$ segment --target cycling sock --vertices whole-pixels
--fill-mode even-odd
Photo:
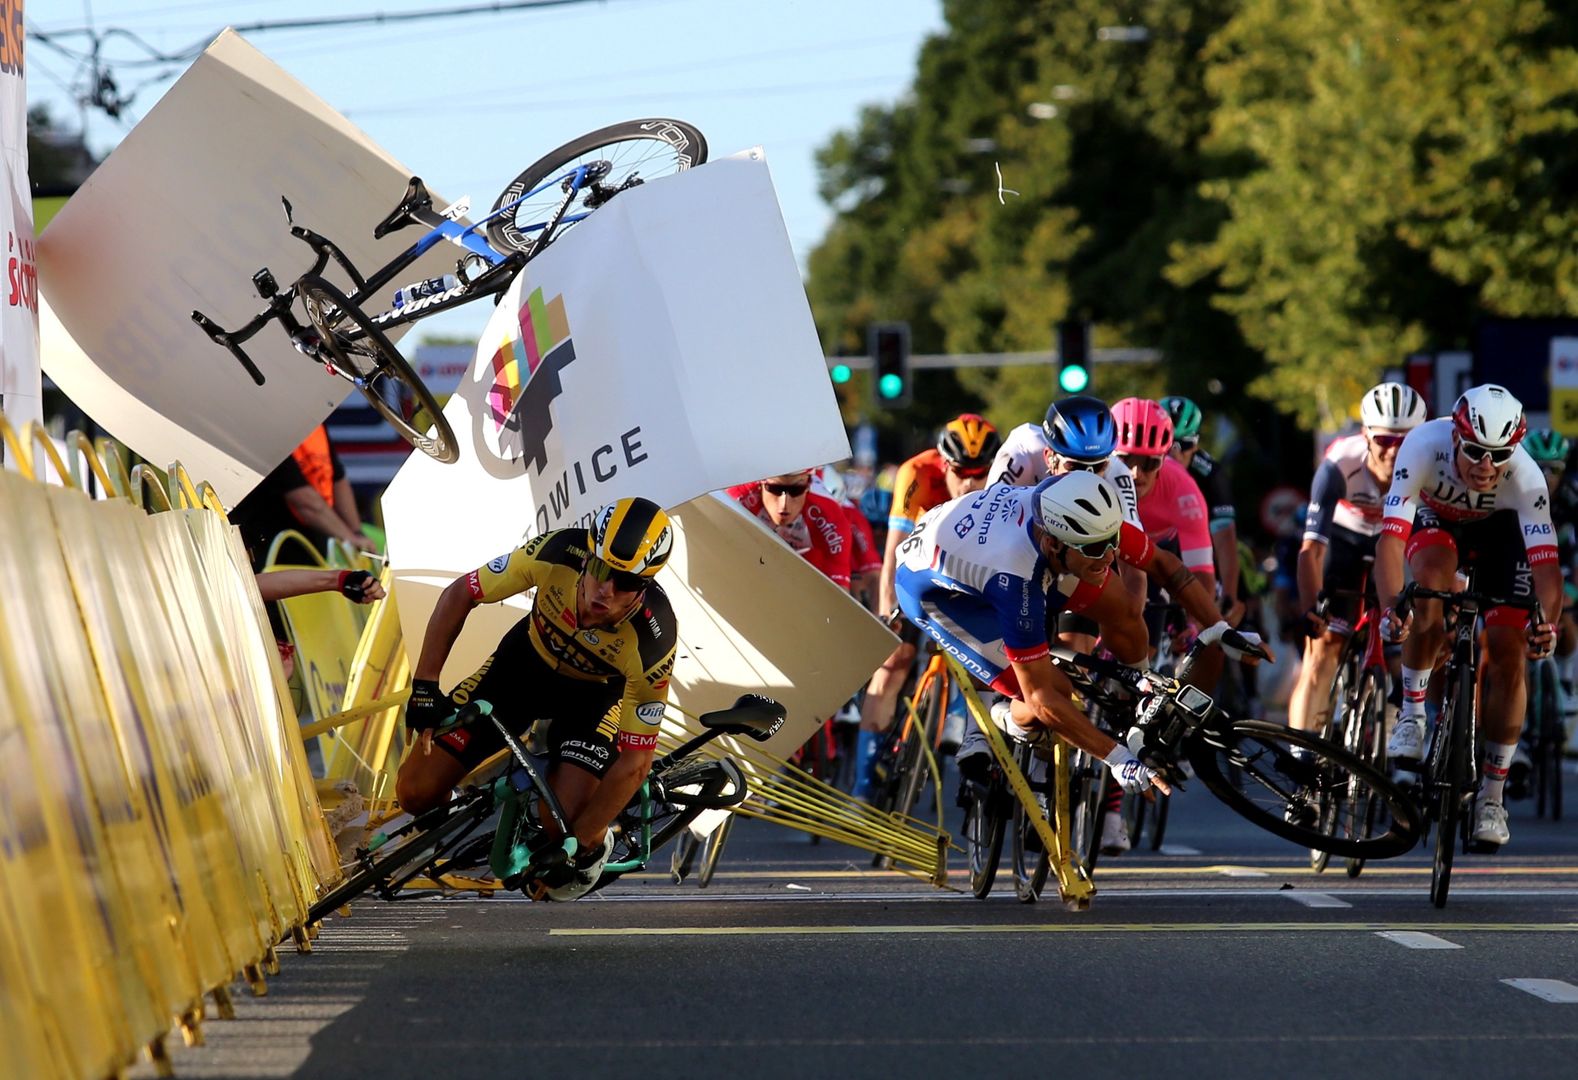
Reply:
[[[884,738],[881,733],[861,731],[858,736],[856,749],[854,798],[864,799],[870,797],[871,781],[871,764]]]
[[[1425,721],[1425,698],[1432,669],[1416,669],[1405,666],[1401,668],[1403,693],[1400,715],[1418,720],[1422,723]]]
[[[1503,798],[1503,790],[1513,756],[1517,747],[1517,743],[1499,744],[1487,742],[1485,746],[1485,756],[1481,789],[1480,793],[1482,801],[1502,802]]]
[[[1123,796],[1122,788],[1108,778],[1106,785],[1104,804],[1107,813],[1121,813]]]

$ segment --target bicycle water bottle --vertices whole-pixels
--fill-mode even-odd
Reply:
[[[453,274],[446,274],[441,277],[422,280],[399,289],[393,294],[393,307],[399,309],[418,300],[442,294],[452,289],[458,288],[460,284],[459,279]]]

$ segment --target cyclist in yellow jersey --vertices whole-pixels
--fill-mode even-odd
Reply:
[[[402,808],[416,815],[443,804],[464,775],[504,745],[494,728],[474,723],[434,738],[434,730],[472,699],[487,700],[505,725],[518,735],[537,719],[549,720],[550,784],[564,809],[582,853],[577,862],[590,866],[602,856],[606,830],[646,777],[654,755],[677,644],[676,618],[663,590],[653,579],[672,551],[673,533],[666,513],[650,500],[628,497],[601,509],[590,527],[547,532],[451,583],[443,592],[429,622],[414,673],[405,724],[421,741],[398,770],[396,793]],[[436,680],[472,608],[536,588],[531,611],[511,628],[479,669],[444,696]]]

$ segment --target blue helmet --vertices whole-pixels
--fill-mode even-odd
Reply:
[[[1049,405],[1042,426],[1043,435],[1053,452],[1062,457],[1083,461],[1101,461],[1111,456],[1116,444],[1116,429],[1109,407],[1098,399],[1084,395],[1066,397]]]

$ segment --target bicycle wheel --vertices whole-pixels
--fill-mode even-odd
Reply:
[[[707,142],[698,129],[682,121],[654,118],[620,123],[599,129],[562,145],[532,164],[504,189],[492,207],[492,214],[514,204],[513,209],[491,220],[486,227],[488,241],[499,252],[533,254],[539,232],[557,210],[566,193],[559,183],[531,195],[545,181],[591,162],[609,162],[609,171],[577,196],[565,212],[565,216],[588,213],[616,193],[637,184],[680,172],[707,161]],[[560,223],[549,243],[561,236],[574,222]]]
[[[1010,826],[1012,839],[1011,860],[1016,896],[1023,903],[1035,903],[1039,898],[1050,871],[1050,858],[1032,817],[1027,812],[1022,802],[1016,797],[1013,804]],[[1040,814],[1052,821],[1048,811],[1053,780],[1050,775],[1051,763],[1046,763],[1048,774],[1031,784]],[[1016,762],[1028,779],[1032,774],[1034,756],[1030,747],[1020,743],[1016,749]]]
[[[1072,751],[1070,767],[1070,790],[1072,807],[1070,817],[1070,844],[1074,855],[1082,862],[1088,874],[1093,872],[1100,852],[1099,840],[1104,819],[1106,770],[1103,764],[1084,751]]]
[[[1122,812],[1132,847],[1138,848],[1144,834],[1147,811],[1146,801],[1142,796],[1125,794],[1122,801]]]
[[[1312,734],[1266,721],[1233,720],[1194,732],[1185,747],[1196,774],[1209,790],[1233,810],[1260,827],[1306,848],[1328,845],[1335,855],[1382,859],[1404,853],[1418,840],[1418,812],[1402,790],[1374,767]],[[1373,796],[1381,799],[1392,815],[1387,833],[1361,838],[1327,836],[1319,831],[1315,813],[1320,794],[1348,785],[1351,781],[1368,786]],[[1241,786],[1234,784],[1231,772],[1238,769]],[[1307,753],[1294,755],[1295,748]]]
[[[1372,670],[1363,674],[1356,710],[1350,719],[1349,751],[1385,774],[1385,729],[1386,687],[1382,675]],[[1372,836],[1383,809],[1366,786],[1356,784],[1346,800],[1346,816],[1344,825],[1349,835]],[[1357,878],[1362,871],[1365,860],[1360,857],[1348,857],[1345,867],[1348,878]]]
[[[1453,681],[1448,684],[1429,762],[1428,776],[1436,806],[1436,841],[1432,864],[1430,898],[1435,907],[1444,908],[1449,893],[1454,857],[1464,822],[1463,805],[1465,792],[1471,788],[1473,777],[1470,742],[1473,725],[1474,671],[1468,663],[1447,670]]]
[[[1141,810],[1151,818],[1149,847],[1152,852],[1159,851],[1163,844],[1167,825],[1171,798],[1170,794],[1156,791],[1154,800],[1145,800],[1142,795],[1141,800],[1144,805]]]
[[[1545,817],[1548,810],[1552,821],[1562,820],[1562,768],[1565,734],[1555,670],[1552,663],[1542,661],[1532,665],[1530,669],[1534,676],[1528,689],[1533,735],[1533,768],[1537,816]]]
[[[1348,722],[1351,706],[1349,691],[1352,684],[1350,667],[1346,662],[1340,661],[1331,689],[1328,705],[1328,718],[1319,735],[1347,746]],[[1343,799],[1344,792],[1328,792],[1321,795],[1318,802],[1318,821],[1320,830],[1327,835],[1333,835],[1339,827],[1339,820],[1344,812]],[[1310,848],[1310,862],[1313,873],[1322,873],[1329,864],[1331,853],[1323,848]]]
[[[640,796],[619,815],[613,851],[608,863],[645,863],[655,853],[684,830],[706,809],[732,809],[749,796],[742,777],[733,763],[714,759],[685,759],[657,775],[664,788],[665,800],[644,805]],[[630,870],[605,870],[591,891],[598,891]],[[684,874],[700,848],[699,844],[689,858],[671,862],[671,874],[682,865]],[[643,835],[651,837],[644,844]]]
[[[458,441],[431,393],[379,327],[372,323],[339,289],[320,276],[306,274],[295,285],[310,322],[336,367],[350,376],[366,399],[403,439],[443,464],[455,463],[459,458]],[[383,381],[393,382],[409,408],[392,406],[383,395]],[[432,430],[417,426],[417,420],[425,414]]]
[[[429,864],[470,839],[472,833],[490,817],[495,808],[489,791],[478,788],[447,805],[427,812],[388,837],[389,845],[367,852],[360,868],[309,907],[307,923],[315,923],[375,887],[388,896],[407,880],[418,875]]]
[[[976,898],[984,900],[989,894],[994,883],[1003,843],[1007,814],[1003,813],[1001,789],[995,782],[983,793],[979,791],[966,811],[962,831],[969,857],[971,889]]]
[[[697,888],[707,888],[714,875],[724,847],[736,819],[731,813],[707,839],[704,846],[705,852],[700,870],[697,877]]]

